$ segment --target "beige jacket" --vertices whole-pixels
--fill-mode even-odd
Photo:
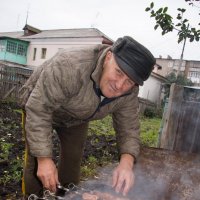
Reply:
[[[103,45],[97,45],[86,48],[75,48],[68,50],[63,50],[55,55],[55,56],[36,69],[21,90],[21,103],[25,106],[26,114],[26,125],[25,125],[28,144],[32,155],[36,157],[52,157],[52,139],[51,139],[53,127],[60,126],[69,127],[97,119],[101,119],[110,114],[112,114],[114,128],[116,132],[117,141],[120,154],[127,153],[137,157],[139,153],[139,132],[138,109],[138,87],[135,87],[131,93],[122,97],[117,98],[109,103],[101,107],[99,106],[101,101],[99,96],[96,94],[95,89],[99,85],[99,81],[102,70],[102,65],[106,54],[110,47]]]

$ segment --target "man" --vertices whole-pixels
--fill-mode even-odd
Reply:
[[[22,89],[21,101],[24,106],[26,115],[25,127],[27,146],[27,156],[25,162],[24,174],[25,190],[25,195],[34,194],[39,195],[43,187],[55,193],[57,184],[66,186],[70,183],[78,184],[79,180],[80,167],[81,159],[89,121],[102,118],[109,114],[112,114],[113,124],[115,130],[120,158],[119,164],[113,173],[113,186],[117,192],[121,192],[126,195],[134,182],[134,175],[133,170],[134,164],[139,153],[139,132],[138,109],[138,89],[149,76],[155,63],[155,59],[151,53],[143,46],[129,36],[126,36],[117,40],[112,47],[105,45],[97,45],[84,48],[74,48],[60,52],[51,59],[36,69]],[[58,169],[52,159],[52,140],[51,138],[53,129],[55,129],[60,139],[61,148]]]

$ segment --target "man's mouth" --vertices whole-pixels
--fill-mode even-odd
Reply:
[[[110,84],[110,86],[111,90],[115,92],[116,94],[117,90],[114,85]]]

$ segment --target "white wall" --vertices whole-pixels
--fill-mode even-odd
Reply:
[[[102,42],[102,38],[84,38],[80,39],[74,38],[60,38],[62,39],[56,38],[52,38],[50,39],[31,39],[31,42],[28,49],[27,60],[27,65],[32,66],[38,66],[42,64],[44,62],[49,59],[56,54],[59,50],[60,49],[70,48],[76,46],[85,46],[97,44],[101,44]],[[42,48],[46,48],[47,50],[46,54],[46,58],[44,59],[41,58]],[[34,48],[36,48],[37,49],[36,56],[35,60],[33,60]]]
[[[157,78],[152,75],[151,75],[147,81],[145,81],[143,86],[140,86],[139,91],[139,97],[150,100],[151,101],[155,103],[159,103],[160,102],[161,86],[161,81]]]

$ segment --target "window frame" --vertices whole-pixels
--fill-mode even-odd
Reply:
[[[33,51],[33,60],[36,60],[37,48],[34,48]]]
[[[17,42],[9,41],[7,41],[6,50],[6,52],[13,53],[13,54],[17,54],[17,46],[18,48]]]
[[[41,51],[41,59],[45,59],[46,58],[47,48],[42,48]]]

